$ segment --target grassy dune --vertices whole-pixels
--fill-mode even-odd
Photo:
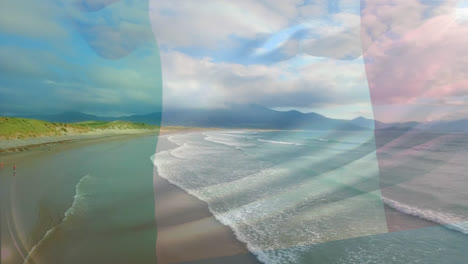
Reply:
[[[83,128],[92,129],[90,130],[97,129],[155,129],[158,127],[142,123],[134,123],[126,121],[114,121],[110,122],[104,121],[86,121],[84,122],[72,123],[73,126]]]
[[[121,121],[114,121],[110,122],[100,121],[90,121],[75,123],[54,123],[37,120],[34,119],[20,118],[0,117],[0,139],[22,139],[49,136],[56,136],[82,134],[95,131],[110,130],[144,129],[151,130],[156,129],[156,126],[149,125],[142,123],[136,123]]]

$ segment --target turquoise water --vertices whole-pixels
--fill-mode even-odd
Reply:
[[[208,203],[210,209],[219,221],[232,228],[238,239],[246,243],[249,249],[263,262],[268,264],[291,263],[465,263],[468,256],[464,247],[468,241],[467,230],[468,208],[465,190],[468,182],[461,159],[466,156],[466,135],[407,135],[380,134],[376,143],[373,131],[349,132],[310,131],[301,132],[217,131],[168,136],[169,140],[177,145],[174,149],[158,152],[153,158],[159,175]],[[409,227],[404,220],[390,222],[387,217],[394,212],[404,215],[417,225]]]
[[[148,157],[155,153],[157,137],[151,136],[81,147],[70,150],[46,154],[17,163],[16,176],[12,176],[11,170],[2,170],[2,200],[4,208],[2,227],[2,253],[12,252],[17,247],[26,259],[25,263],[154,263],[156,259],[155,251],[156,235],[153,186],[153,165]],[[9,260],[5,258],[3,263],[23,263],[22,256],[16,255]],[[10,233],[13,234],[16,242],[4,238]]]

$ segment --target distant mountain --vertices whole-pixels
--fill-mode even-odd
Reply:
[[[435,121],[427,123],[420,124],[414,128],[421,130],[425,130],[433,132],[438,132],[442,133],[451,132],[468,132],[468,119],[461,119],[463,120],[445,121]]]
[[[250,105],[234,105],[228,108],[207,110],[203,109],[174,109],[165,111],[162,115],[162,125],[169,126],[217,127],[226,128],[250,128],[273,129],[315,129],[322,130],[327,129],[350,130],[358,130],[367,129],[354,124],[348,120],[331,119],[316,113],[303,113],[296,111],[289,111],[285,112],[273,110],[259,105],[252,104]],[[34,115],[22,116],[26,118],[32,118],[52,122],[70,123],[94,120],[95,121],[128,121],[138,123],[145,123],[158,126],[161,119],[161,113],[153,113],[141,115],[137,115],[114,117],[104,117],[86,114],[79,112],[65,112],[60,114],[50,115]]]
[[[417,127],[422,123],[414,122],[403,122],[401,123],[384,123],[376,124],[376,129],[379,130],[394,130],[405,131],[417,129]]]
[[[235,105],[229,108],[212,110],[171,110],[163,112],[163,125],[175,125],[232,128],[251,128],[274,129],[316,129],[321,130],[328,129],[351,130],[362,130],[363,128],[353,124],[348,120],[331,119],[315,113],[303,113],[296,111],[289,111],[285,112],[273,110],[259,105]]]
[[[152,113],[141,115],[136,115],[117,117],[116,119],[120,120],[133,122],[138,123],[146,123],[152,125],[160,125],[161,123],[161,113],[157,112],[156,113]]]
[[[365,118],[361,116],[361,117],[356,118],[351,120],[351,123],[357,126],[364,127],[362,128],[374,129],[376,123],[382,123],[371,119],[369,119]]]
[[[396,123],[385,123],[378,121],[361,117],[356,118],[352,120],[332,119],[316,113],[303,113],[296,111],[278,111],[254,104],[248,105],[233,105],[227,108],[205,110],[207,109],[175,109],[165,110],[162,114],[158,112],[141,115],[135,115],[115,117],[105,117],[87,114],[79,112],[68,112],[52,115],[37,115],[21,116],[27,118],[32,118],[52,122],[70,123],[88,121],[128,121],[138,123],[146,123],[152,125],[177,126],[208,127],[235,128],[283,129],[304,129],[327,130],[331,129],[342,130],[371,130],[375,128],[377,130],[389,130],[402,131],[415,130],[435,132],[468,132],[468,120],[446,121],[440,121],[425,123],[412,122]]]

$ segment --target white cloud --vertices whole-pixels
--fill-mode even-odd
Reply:
[[[253,1],[246,0],[233,2],[228,0],[212,1],[205,0],[197,1],[184,0],[178,1],[158,1],[152,0],[150,6],[150,13],[154,31],[158,39],[160,44],[165,44],[173,46],[192,47],[214,47],[220,44],[219,41],[224,41],[232,35],[249,38],[261,33],[271,33],[285,26],[288,21],[283,15]],[[271,18],[266,21],[265,17]]]
[[[328,13],[328,1],[323,0],[310,2],[292,0],[282,1],[267,1],[249,0],[231,1],[227,0],[213,1],[203,0],[194,2],[189,0],[173,1],[159,1],[151,0],[150,5],[150,13],[153,29],[160,45],[170,49],[190,48],[194,50],[204,49],[206,57],[219,50],[233,49],[237,47],[239,39],[254,41],[258,41],[257,46],[252,48],[251,55],[266,55],[275,50],[290,56],[297,54],[304,53],[311,55],[343,59],[355,58],[361,56],[359,2],[347,0],[338,1],[341,11],[337,13]],[[295,33],[303,35],[298,39]]]
[[[236,1],[224,0],[213,1],[209,0],[203,0],[193,1],[189,0],[171,1],[150,0],[150,14],[154,31],[160,43],[165,45],[187,47],[216,47],[220,45],[225,45],[231,36],[243,38],[253,38],[258,35],[273,34],[293,24],[302,14],[300,4],[304,1],[296,0],[276,0],[272,1],[240,0]]]
[[[359,59],[354,61],[347,62],[331,60],[314,60],[314,63],[308,63],[306,58],[299,57],[269,66],[261,65],[244,65],[232,63],[215,62],[208,58],[197,59],[179,52],[168,52],[162,54],[164,101],[166,105],[182,107],[218,107],[233,103],[258,103],[273,107],[309,107],[324,106],[330,104],[338,104],[369,103],[369,98],[363,64]]]
[[[359,3],[355,1],[340,1],[340,5],[345,11],[332,14],[328,14],[328,2],[324,0],[304,4],[304,1],[288,0],[263,1],[245,0],[235,1],[221,0],[216,2],[204,0],[194,2],[189,0],[173,1],[154,1],[150,1],[150,13],[153,29],[160,45],[166,48],[162,55],[164,102],[165,106],[192,107],[219,107],[231,103],[258,103],[272,107],[320,107],[342,104],[344,111],[349,104],[369,104],[369,97],[364,68],[361,58]],[[219,59],[219,51],[223,50],[226,57],[237,56],[226,47],[234,47],[236,41],[233,37],[246,39],[251,41],[265,38],[265,42],[260,41],[248,56],[270,56],[270,52],[278,52],[284,54],[273,64],[244,64]],[[181,52],[182,48],[189,48],[196,51],[202,50],[202,58],[191,55],[190,51]],[[347,58],[346,62],[337,59]],[[304,35],[299,38],[296,33]],[[356,105],[353,111],[360,108]]]

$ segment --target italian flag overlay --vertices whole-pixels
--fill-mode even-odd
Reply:
[[[465,263],[468,258],[468,162],[468,2],[452,0],[332,0],[328,1],[292,0],[277,1],[233,0],[45,0],[39,4],[32,0],[6,0],[10,14],[0,10],[0,57],[12,62],[7,65],[0,61],[0,110],[22,111],[29,106],[52,111],[72,106],[92,113],[155,113],[153,123],[163,128],[181,119],[185,127],[208,125],[182,132],[88,146],[26,160],[17,158],[12,176],[11,170],[1,170],[1,264],[110,263],[179,263],[190,264],[235,263],[298,264],[315,263],[349,264],[354,263]],[[7,86],[16,91],[7,93]]]

